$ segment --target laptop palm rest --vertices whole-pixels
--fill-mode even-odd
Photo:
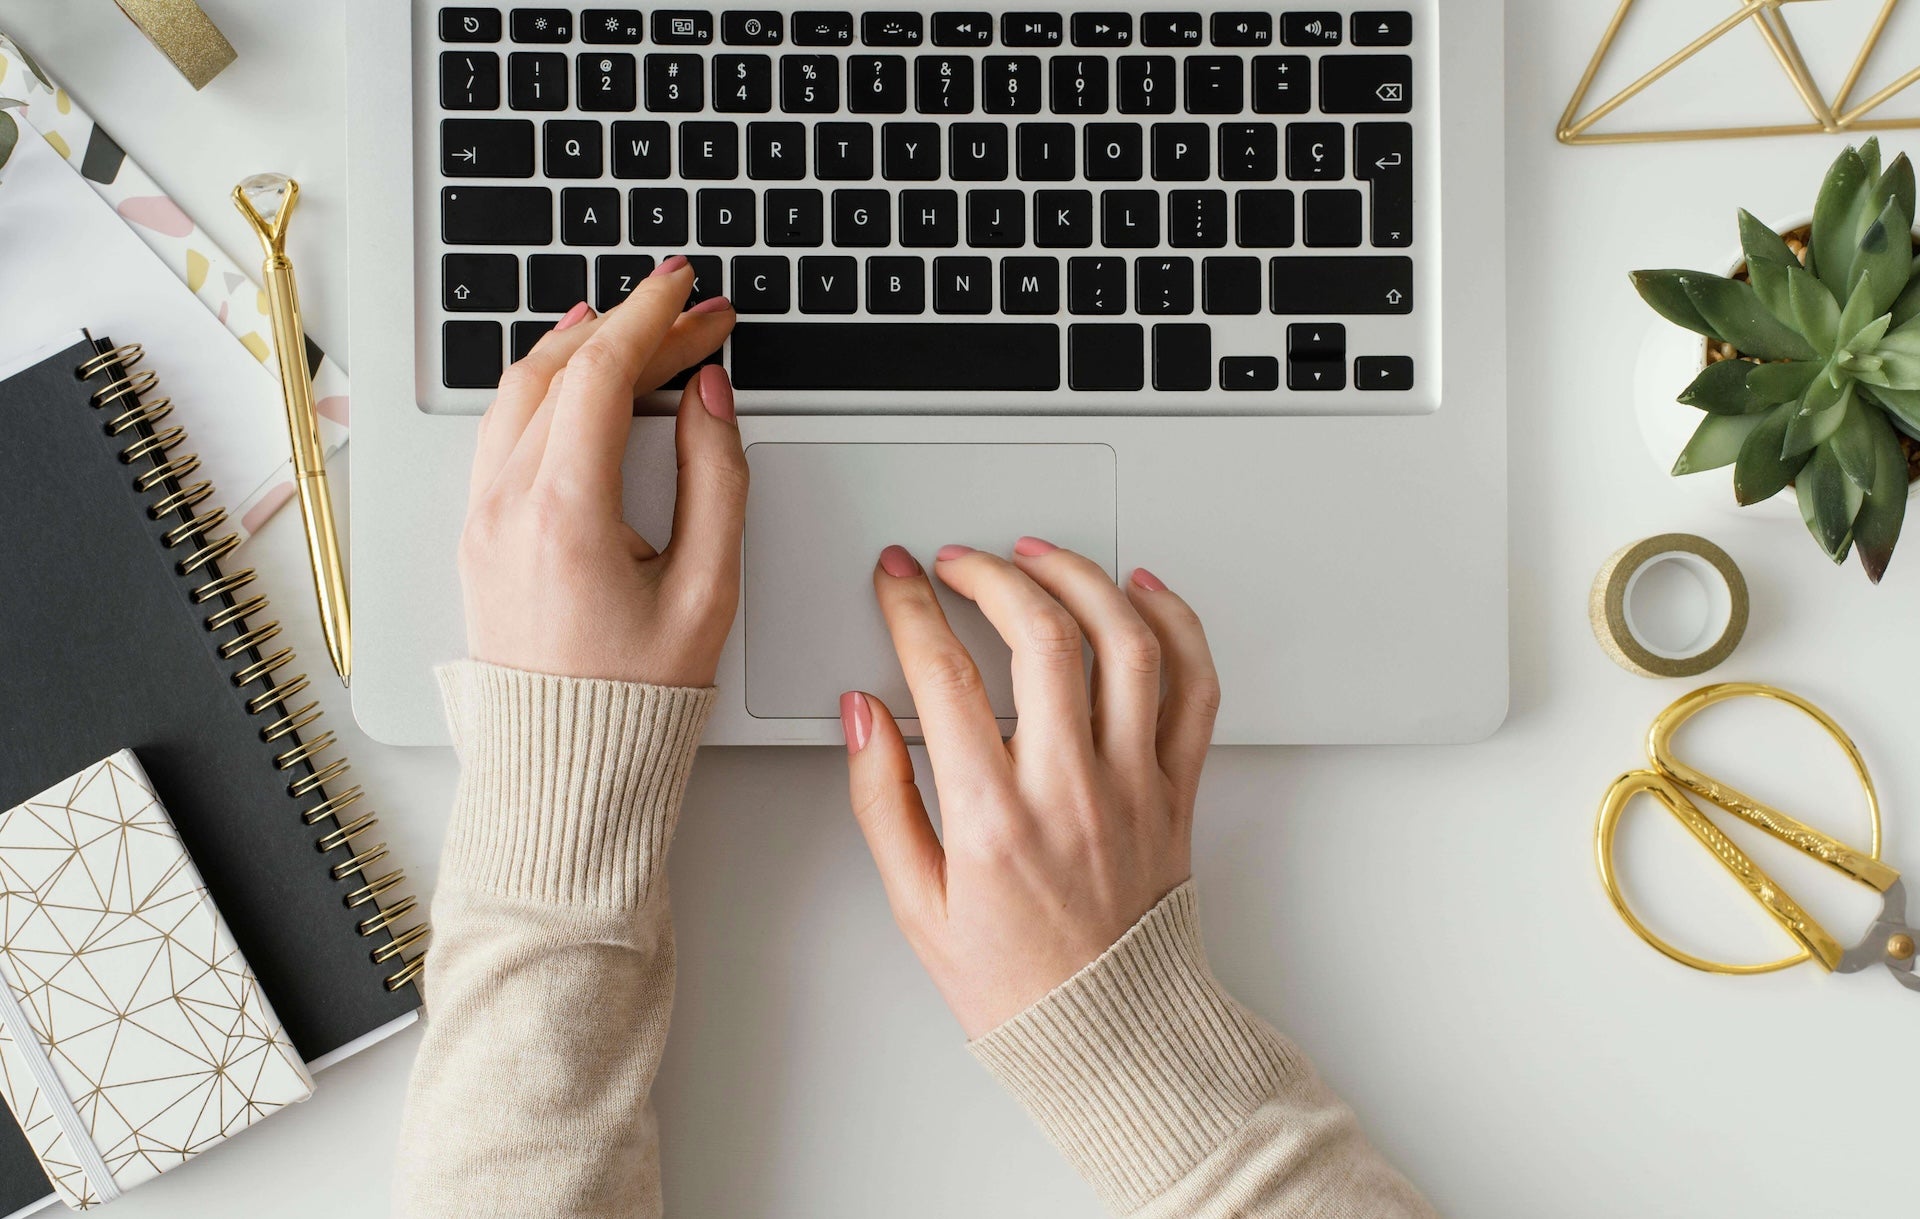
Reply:
[[[745,541],[744,617],[747,709],[756,718],[832,718],[840,693],[857,688],[879,695],[900,719],[914,715],[911,698],[873,594],[872,575],[881,548],[898,542],[931,569],[934,552],[943,544],[959,543],[1006,556],[1022,533],[1042,537],[1085,554],[1114,574],[1118,557],[1115,452],[1103,444],[955,444],[757,443],[747,449],[753,479]],[[973,604],[935,583],[948,618],[982,670],[996,716],[1013,718],[1007,648]]]

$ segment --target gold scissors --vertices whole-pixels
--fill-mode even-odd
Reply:
[[[1617,912],[1637,935],[1665,956],[1693,968],[1714,973],[1744,975],[1776,971],[1813,959],[1828,972],[1852,973],[1881,963],[1908,989],[1920,990],[1920,975],[1915,974],[1916,932],[1908,920],[1902,876],[1881,860],[1881,813],[1871,778],[1855,744],[1829,715],[1796,694],[1759,683],[1724,683],[1704,687],[1680,698],[1657,716],[1646,739],[1651,768],[1627,772],[1613,783],[1602,802],[1596,835],[1596,851],[1603,885]],[[1709,705],[1740,697],[1768,698],[1791,706],[1814,720],[1840,746],[1864,791],[1871,822],[1870,846],[1865,852],[1847,845],[1675,758],[1671,740],[1680,726]],[[1734,964],[1707,960],[1676,947],[1653,932],[1632,910],[1620,889],[1613,860],[1615,837],[1622,811],[1635,795],[1649,794],[1681,822],[1794,940],[1798,951],[1770,962]],[[1845,948],[1701,811],[1690,796],[1699,797],[1884,895],[1882,912],[1859,943]]]

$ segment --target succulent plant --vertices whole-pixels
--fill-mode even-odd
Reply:
[[[1793,485],[1809,532],[1837,564],[1856,546],[1870,580],[1880,581],[1900,533],[1908,494],[1909,466],[1901,435],[1920,442],[1920,263],[1914,249],[1915,172],[1903,153],[1882,173],[1879,141],[1870,138],[1860,149],[1846,148],[1826,174],[1801,254],[1772,228],[1744,210],[1740,215],[1744,278],[1673,269],[1637,271],[1630,278],[1643,299],[1661,315],[1732,350],[1732,357],[1711,362],[1677,399],[1706,413],[1672,470],[1676,476],[1732,465],[1735,497],[1743,505],[1760,502]]]

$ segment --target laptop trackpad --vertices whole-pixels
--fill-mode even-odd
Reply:
[[[1112,449],[1102,444],[868,444],[758,443],[747,449],[753,480],[745,542],[744,628],[748,711],[757,718],[832,718],[842,691],[859,688],[879,695],[900,719],[913,716],[913,706],[872,591],[872,574],[880,549],[893,542],[905,546],[929,568],[940,545],[957,542],[1005,556],[1022,533],[1043,537],[1087,555],[1114,574],[1117,560],[1115,463]],[[975,607],[935,582],[949,619],[982,670],[996,716],[1013,717],[1007,649]]]

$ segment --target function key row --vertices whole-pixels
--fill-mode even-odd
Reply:
[[[935,12],[930,23],[917,11],[861,13],[858,23],[859,40],[866,46],[919,47],[930,33],[932,46],[981,48],[998,42],[1007,47],[1053,48],[1069,44],[1087,48],[1123,48],[1135,45],[1136,21],[1132,12],[1075,12],[1069,21],[1062,12],[1024,11],[1003,13],[997,23],[992,13],[976,11]],[[585,9],[576,14],[568,8],[515,8],[506,27],[514,42],[560,44],[573,41],[577,21],[580,40],[590,44],[638,44],[649,29],[652,42],[663,45],[706,45],[714,42],[716,23],[711,10],[655,10],[648,23],[639,9]],[[718,25],[720,40],[727,45],[759,45],[852,46],[857,28],[853,12],[841,10],[804,11],[788,16],[772,9],[722,11]],[[1217,12],[1206,22],[1198,11],[1142,13],[1136,31],[1140,46],[1182,48],[1204,46],[1208,33],[1215,47],[1258,48],[1276,44],[1274,15],[1268,11]],[[1338,12],[1288,11],[1279,16],[1278,43],[1293,47],[1337,47],[1348,35],[1355,46],[1410,46],[1412,39],[1412,15],[1404,10],[1356,11],[1346,23]],[[496,43],[502,40],[502,12],[495,7],[445,7],[438,14],[441,41],[453,43]]]

